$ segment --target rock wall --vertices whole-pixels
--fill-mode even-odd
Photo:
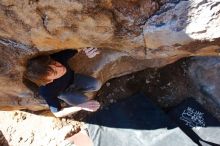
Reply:
[[[69,48],[80,50],[84,47],[97,47],[101,49],[102,54],[93,59],[89,60],[81,53],[75,56],[70,62],[71,66],[78,72],[92,75],[98,78],[104,82],[110,78],[140,70],[149,67],[160,67],[173,62],[180,58],[188,56],[196,56],[219,55],[220,41],[220,2],[211,0],[191,0],[187,1],[181,0],[99,0],[64,0],[60,1],[56,0],[50,0],[46,1],[38,0],[0,0],[0,81],[0,109],[7,110],[26,108],[33,110],[37,110],[47,108],[44,101],[38,98],[32,98],[37,96],[23,83],[27,83],[23,79],[24,66],[28,59],[39,54],[46,53],[50,53]]]
[[[146,23],[143,30],[147,52],[147,58],[160,58],[176,56],[186,56],[209,55],[219,55],[219,50],[220,42],[219,38],[220,32],[219,33],[220,27],[218,24],[220,20],[220,4],[218,1],[206,0],[200,0],[196,1],[192,0],[183,1],[179,0],[175,1],[170,0],[167,4],[163,5],[160,10],[155,13]]]
[[[76,48],[92,46],[102,47],[106,47],[114,49],[124,50],[144,47],[141,25],[155,12],[159,9],[160,1],[146,0],[128,0],[124,1],[110,0],[78,0],[74,1],[70,0],[64,0],[60,1],[56,0],[43,1],[35,0],[17,0],[15,1],[1,0],[1,30],[0,32],[1,36],[6,38],[19,41],[19,42],[37,47],[41,51],[69,48]]]

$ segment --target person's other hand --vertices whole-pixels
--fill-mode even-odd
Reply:
[[[97,48],[90,47],[88,48],[84,48],[83,50],[88,57],[88,58],[92,58],[96,56],[96,55],[101,53],[100,52]]]

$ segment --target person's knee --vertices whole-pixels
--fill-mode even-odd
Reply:
[[[62,99],[60,100],[65,100],[66,99],[66,95],[65,94],[61,94],[56,98]]]
[[[83,93],[77,92],[71,92],[67,93],[64,93],[58,96],[58,98],[62,100],[68,104],[71,105],[77,105],[83,103],[87,101],[87,95],[86,97]]]
[[[97,80],[94,88],[96,88],[93,90],[98,91],[102,86],[102,82],[99,80]]]

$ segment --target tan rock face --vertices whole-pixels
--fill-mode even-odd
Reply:
[[[132,1],[134,0],[119,1],[113,0],[109,1],[71,1],[67,0],[59,1],[54,0],[46,1],[31,1],[25,0],[19,1],[14,1],[2,0],[0,5],[1,9],[1,26],[0,35],[6,38],[16,40],[25,44],[34,45],[41,51],[68,48],[76,48],[92,46],[102,47],[106,47],[114,49],[131,49],[140,47],[144,47],[143,38],[141,38],[142,32],[140,25],[143,25],[147,18],[159,9],[159,3],[151,0],[146,0]]]
[[[1,56],[0,61],[0,109],[8,110],[16,108],[23,108],[28,107],[35,110],[45,108],[45,101],[37,98],[32,98],[36,95],[24,85],[23,75],[25,64],[28,58],[30,58],[41,53],[50,53],[69,48],[73,48],[79,50],[84,47],[99,47],[102,53],[98,56],[91,60],[87,59],[83,53],[76,55],[70,62],[72,68],[79,72],[92,75],[98,78],[104,82],[111,78],[143,69],[149,67],[160,67],[175,61],[181,57],[197,55],[219,55],[220,42],[219,25],[220,19],[219,14],[220,6],[218,2],[212,1],[196,1],[192,1],[152,0],[126,0],[122,1],[116,0],[93,0],[95,1],[79,0],[74,1],[68,0],[57,1],[55,0],[42,1],[34,0],[0,0],[0,52]]]
[[[33,96],[33,94],[23,83],[23,71],[25,70],[24,65],[28,57],[29,56],[34,55],[32,54],[37,53],[37,49],[28,48],[27,46],[10,41],[7,41],[1,38],[0,43],[1,41],[0,48],[0,52],[1,56],[0,61],[0,81],[1,79],[0,86],[0,91],[1,89],[0,96],[0,100],[1,106],[3,105],[2,109],[11,109],[22,108],[22,101],[28,101],[34,103],[38,103],[40,102],[34,100],[28,99],[22,99],[18,98],[18,96],[20,97]],[[14,105],[18,106],[13,108],[13,104]]]

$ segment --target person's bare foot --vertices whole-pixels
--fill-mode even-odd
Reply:
[[[94,112],[99,109],[100,105],[100,103],[99,102],[94,100],[90,100],[90,101],[77,105],[77,106],[82,108],[82,110],[93,112]]]

